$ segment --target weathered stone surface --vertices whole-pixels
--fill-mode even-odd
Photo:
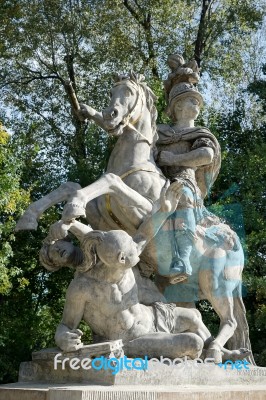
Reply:
[[[69,383],[73,384],[78,383],[103,384],[110,385],[175,385],[225,385],[229,384],[236,385],[266,385],[266,368],[249,366],[249,370],[235,370],[228,364],[226,370],[222,367],[215,365],[208,365],[187,361],[185,365],[170,366],[165,364],[149,361],[147,370],[126,370],[125,367],[115,375],[111,369],[103,369],[97,370],[91,369],[85,370],[81,368],[77,370],[71,369],[67,361],[63,369],[60,363],[55,371],[54,367],[54,356],[51,352],[51,357],[45,360],[41,359],[30,362],[26,362],[21,364],[19,376],[19,382],[46,383]]]
[[[62,353],[62,357],[67,357],[71,358],[76,357],[97,357],[101,355],[105,355],[108,357],[112,352],[115,357],[119,357],[121,352],[123,351],[123,344],[122,340],[117,340],[113,341],[104,342],[90,345],[85,345],[76,351],[64,353],[58,348],[51,348],[45,349],[38,351],[32,352],[32,361],[49,361],[53,360],[58,353]]]
[[[75,358],[81,361],[85,358],[90,360],[96,357],[100,357],[102,355],[107,358],[112,357],[120,357],[123,352],[123,345],[122,340],[116,340],[102,343],[84,346],[79,349],[79,350],[71,352],[63,352],[58,348],[46,349],[32,353],[32,361],[21,363],[19,371],[19,382],[45,382],[49,383],[88,382],[96,384],[114,384],[114,377],[109,369],[109,371],[102,370],[98,371],[92,369],[86,370],[81,368],[77,370],[70,368],[69,361]],[[69,360],[63,366],[60,362],[66,358]],[[58,367],[53,363],[56,356],[58,360]]]
[[[181,385],[177,387],[164,385],[160,386],[153,385],[151,386],[142,386],[141,384],[136,387],[131,385],[110,387],[81,385],[77,386],[73,385],[60,385],[20,384],[12,384],[0,386],[0,400],[95,400],[212,400],[216,399],[223,400],[265,400],[266,396],[266,385],[255,386],[253,385],[246,386],[236,385],[199,386],[195,385]]]
[[[30,382],[35,383],[37,382],[51,384],[58,383],[62,384],[75,383],[85,383],[107,385],[113,385],[115,381],[114,375],[112,375],[112,370],[104,371],[106,370],[97,371],[93,369],[87,370],[81,369],[77,371],[72,369],[67,366],[64,370],[60,369],[55,370],[53,362],[44,361],[36,362],[31,361],[27,362],[20,363],[19,378],[19,382]]]

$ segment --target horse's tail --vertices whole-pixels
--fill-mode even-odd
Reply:
[[[243,301],[241,293],[241,289],[242,283],[240,282],[238,287],[236,291],[233,295],[234,307],[234,316],[237,323],[237,327],[233,335],[229,340],[227,344],[228,347],[231,351],[232,349],[245,348],[251,350],[251,355],[247,357],[247,361],[253,365],[256,365],[253,355],[249,335],[249,328],[248,323],[246,317],[246,310]]]

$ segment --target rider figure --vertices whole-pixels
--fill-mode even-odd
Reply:
[[[201,95],[193,84],[199,80],[197,65],[195,61],[185,64],[183,58],[178,55],[168,57],[168,63],[172,70],[165,82],[166,97],[168,101],[167,112],[173,123],[169,125],[165,124],[158,125],[158,131],[159,139],[157,143],[158,154],[157,161],[164,174],[171,182],[178,181],[182,182],[182,194],[173,218],[174,239],[173,244],[173,258],[170,270],[171,275],[179,275],[181,281],[192,274],[192,268],[189,260],[195,236],[196,226],[203,217],[204,212],[203,201],[218,174],[220,166],[220,147],[215,137],[208,129],[201,127],[195,127],[194,122],[199,114],[200,108],[204,103]]]

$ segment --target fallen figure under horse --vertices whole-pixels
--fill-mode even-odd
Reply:
[[[162,197],[160,210],[144,221],[139,228],[133,238],[123,231],[118,230],[106,232],[100,231],[94,231],[88,226],[76,221],[66,224],[60,221],[51,226],[49,233],[40,252],[40,262],[50,271],[54,271],[64,266],[75,267],[75,276],[67,289],[63,318],[56,331],[55,338],[57,345],[64,351],[76,351],[83,345],[81,341],[82,333],[78,328],[81,319],[88,323],[95,333],[105,340],[111,340],[122,339],[127,356],[135,357],[146,356],[150,358],[163,356],[173,358],[186,356],[192,359],[200,357],[204,359],[212,356],[212,344],[214,339],[202,321],[200,313],[195,309],[190,309],[178,307],[174,304],[169,304],[151,281],[138,275],[138,270],[132,268],[137,264],[140,255],[147,244],[156,234],[166,218],[174,211],[176,206],[175,202],[179,195],[178,185],[172,185]],[[247,349],[229,350],[221,348],[220,355],[224,361],[246,358],[251,352]],[[82,248],[75,247],[68,241],[63,241],[70,230],[79,240]]]

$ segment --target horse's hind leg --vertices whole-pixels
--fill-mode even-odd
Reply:
[[[220,326],[218,334],[216,338],[211,342],[207,351],[207,357],[214,358],[216,363],[222,362],[222,355],[221,351],[223,347],[231,337],[232,337],[237,326],[236,320],[234,316],[234,305],[232,293],[231,293],[226,296],[226,294],[222,297],[218,298],[213,296],[209,299],[214,309],[220,318]]]
[[[47,195],[33,203],[28,207],[17,223],[15,230],[17,231],[24,230],[36,230],[38,225],[38,220],[41,215],[45,210],[58,203],[67,200],[72,196],[70,195],[82,187],[79,184],[71,182],[67,182],[62,184],[56,189]]]
[[[220,319],[220,328],[217,336],[210,344],[207,351],[207,357],[214,358],[216,363],[222,362],[222,348],[232,336],[237,326],[236,320],[234,316],[234,304],[233,291],[235,284],[230,281],[226,281],[223,277],[224,263],[213,257],[207,264],[205,258],[205,268],[200,269],[199,274],[199,286],[203,294],[202,298],[209,300],[209,301]]]

